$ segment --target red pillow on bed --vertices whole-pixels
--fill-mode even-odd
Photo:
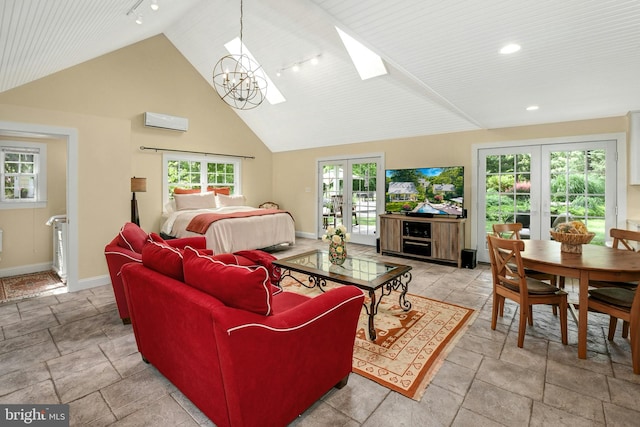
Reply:
[[[180,281],[184,281],[183,268],[183,254],[181,250],[162,243],[159,243],[149,239],[142,250],[142,262],[144,266],[165,275]]]
[[[202,191],[199,189],[189,189],[176,187],[173,191],[174,194],[194,194],[199,193]]]
[[[264,315],[272,315],[272,290],[267,269],[261,266],[255,267],[227,264],[218,259],[200,254],[197,250],[187,246],[184,251],[184,259],[183,266],[185,283],[198,289],[218,299],[228,306]]]
[[[119,246],[129,249],[137,253],[141,253],[144,246],[147,240],[147,234],[137,225],[133,223],[129,222],[122,227],[119,233]]]
[[[216,194],[230,195],[230,187],[209,187],[208,186],[207,191],[212,191]]]

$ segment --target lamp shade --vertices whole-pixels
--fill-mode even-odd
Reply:
[[[146,178],[140,178],[135,177],[131,178],[131,192],[146,192]]]

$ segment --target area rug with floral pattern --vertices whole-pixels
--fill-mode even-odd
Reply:
[[[51,271],[40,272],[8,277],[0,278],[0,303],[4,302],[17,300],[33,296],[49,293],[66,286],[57,275]]]
[[[419,401],[429,383],[467,326],[475,313],[472,309],[407,293],[407,300],[411,302],[411,309],[405,313],[399,305],[399,293],[393,290],[390,295],[384,296],[374,319],[377,336],[374,342],[368,339],[368,316],[364,307],[361,312],[355,341],[353,361],[353,371],[403,395]],[[284,277],[281,283],[284,290],[312,296],[321,292],[317,287],[309,289],[290,277]],[[308,283],[304,277],[296,274],[297,278],[304,283]],[[327,288],[341,285],[327,282]]]

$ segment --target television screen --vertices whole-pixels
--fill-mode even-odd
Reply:
[[[386,170],[385,181],[386,213],[408,213],[430,215],[456,215],[460,217],[463,215],[464,182],[464,167],[458,166],[456,167],[440,167],[401,169],[392,169]]]

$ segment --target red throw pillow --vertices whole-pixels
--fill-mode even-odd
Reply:
[[[156,242],[157,243],[166,244],[166,242],[161,236],[156,233],[152,232],[153,233],[149,233],[148,237],[148,241]]]
[[[230,187],[209,187],[208,186],[207,191],[211,192],[212,191],[216,194],[230,195]]]
[[[183,255],[181,250],[164,244],[149,240],[142,250],[142,261],[144,266],[165,275],[180,281],[184,281],[183,268]]]
[[[137,225],[128,221],[121,229],[119,233],[120,239],[119,246],[126,248],[137,253],[141,253],[144,246],[147,240],[147,234]]]
[[[258,264],[249,259],[245,257],[230,253],[222,253],[224,254],[219,254],[212,257],[214,259],[222,262],[226,264],[230,264],[244,266],[257,267]]]
[[[173,191],[174,194],[192,194],[201,193],[201,190],[199,189],[189,189],[176,187]]]
[[[228,306],[264,315],[272,315],[272,290],[267,269],[261,266],[253,267],[228,264],[211,257],[200,254],[197,250],[186,246],[184,253],[184,282],[218,299]]]

